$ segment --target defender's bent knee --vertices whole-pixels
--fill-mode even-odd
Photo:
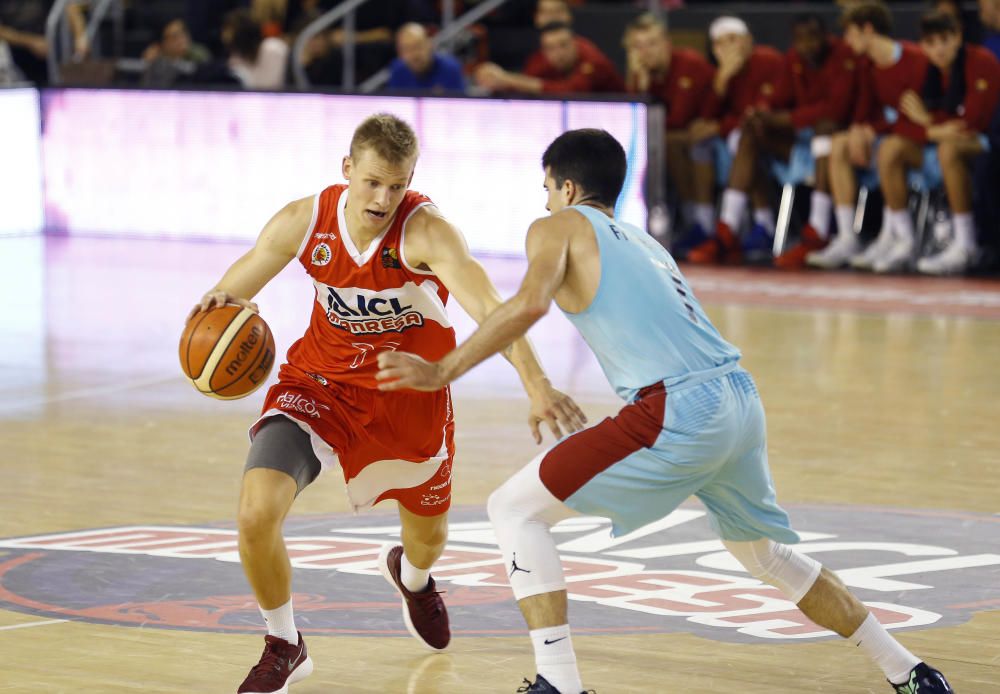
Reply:
[[[777,588],[793,602],[798,603],[810,590],[820,574],[821,564],[807,555],[794,551],[790,546],[777,543],[769,539],[765,538],[751,542],[722,541],[726,548],[747,570],[754,577]]]
[[[487,512],[490,522],[495,525],[501,522],[506,523],[513,522],[516,515],[515,495],[508,480],[507,482],[492,492],[488,498],[487,503]]]

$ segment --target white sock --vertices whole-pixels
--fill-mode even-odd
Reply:
[[[853,233],[855,210],[854,206],[838,205],[835,210],[835,214],[837,225],[837,231],[838,235]]]
[[[720,219],[723,223],[727,224],[734,233],[738,233],[741,226],[747,205],[748,197],[746,193],[728,188],[723,191],[720,213]]]
[[[291,599],[283,605],[272,610],[266,610],[261,607],[259,609],[264,619],[268,630],[268,634],[285,640],[293,645],[298,645],[298,633],[294,621],[292,601]]]
[[[430,569],[421,569],[416,567],[411,564],[404,553],[401,559],[401,580],[404,586],[412,592],[420,592],[426,588],[429,581]]]
[[[974,220],[971,213],[959,213],[953,215],[954,243],[959,244],[966,249],[972,249],[976,247],[975,230]]]
[[[756,224],[763,227],[769,234],[773,234],[776,224],[774,214],[772,209],[768,207],[764,208],[758,208],[753,211],[753,219]]]
[[[876,240],[883,240],[884,237],[889,237],[891,240],[893,232],[891,221],[891,211],[888,206],[884,206],[882,213],[882,223]]]
[[[695,203],[693,206],[693,219],[706,233],[710,233],[714,231],[716,222],[714,205],[706,203]]]
[[[828,238],[829,232],[830,219],[832,208],[832,200],[830,194],[815,189],[811,194],[810,211],[808,223],[817,233],[823,239]]]
[[[533,630],[529,632],[534,649],[537,673],[543,676],[558,690],[564,694],[577,694],[583,690],[582,682],[577,667],[576,657],[572,645],[569,624]]]
[[[902,241],[907,241],[912,242],[914,238],[914,231],[912,218],[908,209],[904,208],[900,210],[890,210],[889,214],[891,231],[897,242]]]
[[[901,645],[878,621],[872,613],[866,619],[849,640],[864,651],[882,670],[889,681],[895,684],[903,683],[907,681],[910,671],[921,661]]]

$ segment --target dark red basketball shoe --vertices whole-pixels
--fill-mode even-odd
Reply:
[[[403,584],[401,578],[401,561],[403,554],[402,546],[391,547],[386,545],[379,556],[379,570],[387,581],[395,588],[402,598],[402,612],[405,624],[412,635],[430,649],[438,651],[445,649],[450,641],[450,629],[447,611],[440,592],[436,590],[434,579],[430,577],[428,585],[423,591],[416,593],[409,591]]]
[[[237,690],[237,694],[288,694],[290,684],[300,681],[311,674],[313,670],[313,662],[309,656],[301,633],[298,634],[299,644],[293,645],[283,639],[269,635],[265,636],[265,647],[259,662],[252,668],[244,681]]]

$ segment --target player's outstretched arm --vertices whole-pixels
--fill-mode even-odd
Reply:
[[[552,217],[538,220],[529,229],[527,243],[529,266],[519,291],[508,301],[498,305],[497,293],[479,264],[464,252],[478,269],[478,274],[470,265],[445,258],[431,258],[428,264],[480,326],[465,342],[438,362],[431,363],[413,355],[399,352],[383,353],[379,356],[380,371],[377,376],[382,390],[412,389],[430,391],[437,390],[460,376],[490,356],[505,349],[523,337],[530,327],[547,313],[553,298],[565,275],[570,234]],[[573,411],[563,412],[561,406],[547,413],[541,412],[533,414],[532,428],[539,441],[538,421],[547,420],[555,435],[561,436],[561,431],[553,423],[554,419],[563,422],[572,432],[584,423],[582,412],[572,402]],[[462,248],[466,245],[459,235]]]
[[[203,296],[200,302],[191,310],[188,319],[197,312],[228,303],[234,303],[257,311],[257,305],[249,301],[294,258],[307,231],[312,218],[314,197],[310,196],[287,204],[268,221],[251,250],[239,258],[226,272],[219,282]]]

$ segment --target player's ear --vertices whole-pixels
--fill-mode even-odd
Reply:
[[[572,180],[567,178],[563,183],[561,188],[566,204],[571,205],[575,197],[579,192],[579,187]]]
[[[343,156],[342,165],[342,172],[345,179],[350,180],[353,163],[350,156]]]

